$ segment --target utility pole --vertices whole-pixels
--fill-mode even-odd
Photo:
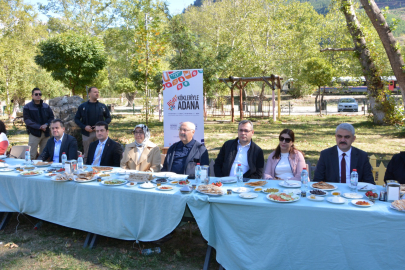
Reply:
[[[146,59],[145,78],[145,83],[146,107],[145,115],[146,117],[146,124],[148,124],[149,105],[149,98],[148,79],[148,18],[148,13],[145,13],[145,22],[146,40]]]

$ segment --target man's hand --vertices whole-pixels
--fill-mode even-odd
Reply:
[[[93,128],[92,130],[91,126],[87,125],[85,128],[86,131],[90,133],[93,132]]]
[[[44,124],[40,126],[40,128],[42,131],[46,131],[47,126],[48,125]]]

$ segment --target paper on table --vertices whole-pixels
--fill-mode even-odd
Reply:
[[[389,186],[386,188],[390,190],[387,193],[388,196],[387,201],[390,201],[399,200],[399,191],[400,187],[397,187]]]

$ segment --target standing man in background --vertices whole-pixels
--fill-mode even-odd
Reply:
[[[42,153],[45,147],[50,135],[50,131],[49,127],[51,122],[54,118],[53,112],[49,105],[43,102],[41,90],[38,88],[34,88],[32,91],[32,101],[26,104],[23,108],[23,116],[24,120],[29,136],[30,155],[32,160],[36,159],[38,147],[38,144],[40,148],[39,153]]]
[[[89,145],[93,142],[97,140],[95,129],[95,124],[100,121],[105,121],[108,125],[111,121],[110,113],[106,105],[98,101],[99,95],[99,90],[95,87],[90,87],[88,91],[89,101],[85,102],[80,105],[75,116],[75,122],[81,129],[83,145],[84,155],[84,163],[86,164],[88,153]]]

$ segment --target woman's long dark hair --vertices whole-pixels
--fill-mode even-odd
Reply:
[[[4,133],[7,134],[7,132],[4,122],[0,120],[0,133]]]
[[[285,129],[283,130],[282,130],[279,136],[279,138],[282,134],[286,134],[289,135],[293,143],[294,143],[295,139],[295,136],[293,131],[289,129]],[[279,159],[281,155],[281,152],[280,143],[279,143],[275,150],[275,153],[273,157],[271,158],[275,159]],[[302,152],[295,148],[294,144],[292,144],[292,145],[289,152],[290,154],[294,154],[297,151],[301,152],[303,154]]]

